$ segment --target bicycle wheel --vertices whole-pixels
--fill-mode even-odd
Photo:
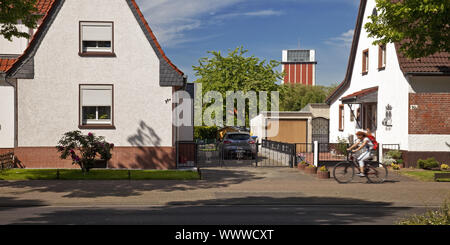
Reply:
[[[380,167],[368,166],[366,172],[367,170],[366,176],[369,182],[374,183],[382,183],[387,180],[388,171],[386,167],[383,165],[378,166]]]
[[[333,172],[334,179],[339,183],[347,183],[351,181],[352,181],[353,177],[354,177],[355,169],[354,165],[350,162],[340,162],[334,167]]]

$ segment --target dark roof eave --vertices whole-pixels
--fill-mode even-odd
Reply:
[[[450,73],[448,72],[407,72],[403,74],[406,76],[450,76]]]

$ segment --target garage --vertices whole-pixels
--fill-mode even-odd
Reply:
[[[279,122],[278,134],[273,137],[268,137],[268,140],[287,143],[303,143],[308,142],[308,119],[281,119],[277,122]],[[269,119],[268,130],[270,130],[273,124],[275,119]]]

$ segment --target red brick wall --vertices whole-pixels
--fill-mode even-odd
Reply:
[[[176,155],[175,148],[171,147],[115,147],[112,153],[112,158],[108,163],[108,168],[118,168],[141,169],[176,169]],[[20,167],[25,168],[80,168],[76,165],[72,165],[72,160],[61,160],[55,147],[20,147],[13,150],[20,163]]]
[[[410,93],[409,96],[409,134],[450,134],[450,93]],[[417,105],[418,109],[412,109],[411,105]]]
[[[9,149],[1,148],[0,151],[0,155],[5,154],[12,152],[14,152],[14,149]]]

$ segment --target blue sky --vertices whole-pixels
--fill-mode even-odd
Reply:
[[[359,0],[150,0],[137,0],[140,7],[167,55],[188,77],[189,82],[196,80],[192,66],[198,64],[199,58],[208,56],[207,51],[213,50],[226,52],[242,45],[249,50],[249,55],[254,55],[262,59],[281,61],[281,50],[286,49],[297,49],[299,41],[301,49],[316,49],[317,69],[317,85],[328,85],[342,81],[345,75],[349,52],[357,15]]]

